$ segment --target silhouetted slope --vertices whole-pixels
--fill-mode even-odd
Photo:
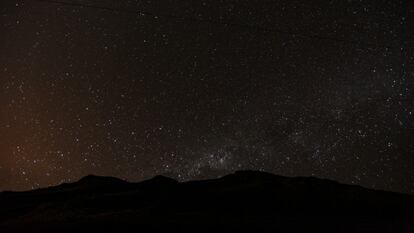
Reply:
[[[110,231],[117,232],[176,232],[226,232],[231,231],[278,232],[412,232],[413,223],[414,197],[409,195],[367,189],[357,186],[341,184],[330,180],[303,177],[289,178],[261,172],[249,171],[241,171],[218,179],[180,183],[170,178],[161,176],[139,183],[129,183],[119,179],[108,177],[88,176],[75,183],[61,185],[54,187],[21,193],[5,192],[0,194],[0,229],[5,232],[25,231],[30,232]]]

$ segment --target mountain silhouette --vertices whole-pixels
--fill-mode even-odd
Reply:
[[[257,171],[240,171],[217,179],[181,182],[161,175],[139,183],[130,183],[114,177],[87,176],[77,182],[48,188],[24,192],[0,192],[0,232],[217,232],[414,232],[414,196],[390,192],[367,189],[359,186],[342,184],[329,180],[310,177],[285,177]]]

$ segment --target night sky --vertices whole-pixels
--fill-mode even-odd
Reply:
[[[224,0],[219,1],[161,0],[64,0],[74,5],[34,0],[0,0],[0,190],[27,190],[75,181],[88,174],[115,176],[131,181],[140,181],[162,173],[180,180],[212,178],[238,170],[250,169],[266,171],[285,176],[314,176],[377,189],[414,193],[414,6],[410,1],[302,0],[246,1]]]

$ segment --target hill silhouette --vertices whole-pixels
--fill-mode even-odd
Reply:
[[[160,176],[138,183],[131,183],[111,177],[87,176],[74,183],[26,192],[0,192],[0,232],[157,232],[414,232],[414,196],[390,192],[371,190],[358,186],[341,184],[334,181],[309,177],[298,177],[290,178],[257,171],[241,171],[216,179],[185,182],[181,183],[171,178]]]

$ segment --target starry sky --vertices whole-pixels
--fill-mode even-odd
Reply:
[[[138,181],[162,174],[181,180],[212,178],[238,170],[249,169],[266,171],[285,176],[314,176],[367,187],[414,194],[414,6],[410,1],[358,0],[303,0],[245,1],[223,0],[212,1],[168,0],[67,0],[60,2],[37,0],[1,0],[0,8],[0,190],[29,190],[74,181],[88,174],[115,176],[131,181]]]

